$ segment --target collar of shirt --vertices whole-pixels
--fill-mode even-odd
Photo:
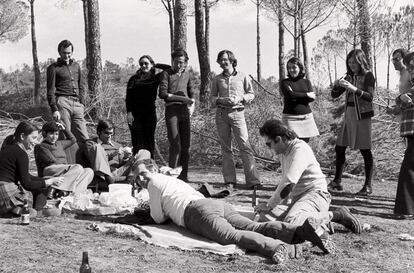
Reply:
[[[63,60],[59,57],[57,60],[58,63],[65,64],[66,65],[67,64],[66,61]],[[75,61],[72,59],[73,58],[69,59],[69,65],[70,65]]]
[[[226,72],[224,71],[222,72],[222,76],[226,78],[229,78],[231,76],[236,76],[237,75],[237,71],[235,68],[231,74],[224,73]]]
[[[114,147],[114,144],[111,142],[110,141],[106,143],[103,143],[103,141],[99,139],[101,138],[97,137],[97,143],[103,145],[101,144],[106,144]]]

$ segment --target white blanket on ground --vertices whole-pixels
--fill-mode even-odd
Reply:
[[[106,233],[115,233],[119,234],[132,235],[150,244],[167,248],[170,247],[176,247],[183,250],[201,251],[205,253],[213,253],[223,255],[228,255],[235,254],[240,255],[244,254],[244,251],[234,244],[228,245],[222,245],[198,235],[192,233],[174,224],[162,225],[147,225],[143,226],[137,225],[109,224],[93,224],[88,228],[90,229]]]

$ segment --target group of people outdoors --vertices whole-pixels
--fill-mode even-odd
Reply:
[[[149,191],[151,216],[156,223],[163,223],[167,219],[194,232],[223,244],[234,243],[270,257],[278,263],[300,254],[299,242],[309,241],[326,253],[333,252],[334,246],[327,231],[332,231],[331,221],[338,223],[358,234],[362,229],[358,219],[345,207],[330,211],[331,191],[343,191],[341,180],[347,147],[360,150],[365,163],[365,183],[358,195],[372,195],[373,156],[371,150],[371,119],[374,115],[373,106],[375,79],[368,67],[365,54],[359,49],[352,50],[346,57],[346,75],[334,82],[331,94],[334,99],[345,93],[345,115],[337,137],[335,178],[329,185],[308,142],[319,133],[309,104],[316,99],[311,82],[306,78],[303,65],[298,58],[291,58],[287,63],[288,78],[282,80],[280,85],[284,106],[281,120],[272,119],[264,122],[259,132],[268,148],[281,157],[281,180],[268,202],[258,204],[254,209],[265,222],[259,223],[243,217],[227,203],[206,198],[187,184],[190,155],[190,124],[195,105],[194,76],[188,66],[189,57],[184,49],[172,52],[172,65],[156,64],[151,56],[143,55],[139,60],[140,69],[128,81],[126,93],[127,120],[131,135],[132,151],[113,141],[114,125],[110,120],[98,120],[95,139],[89,137],[84,116],[84,83],[79,65],[71,58],[74,47],[70,41],[65,40],[58,44],[59,59],[47,68],[47,96],[54,121],[45,123],[41,130],[43,141],[37,144],[38,130],[31,122],[23,121],[17,126],[15,133],[4,141],[0,154],[0,214],[18,215],[27,190],[33,193],[33,208],[39,211],[48,199],[83,190],[96,178],[107,184],[123,181],[129,182],[138,181],[141,186]],[[237,187],[256,190],[261,188],[261,180],[249,142],[245,113],[246,106],[254,100],[254,91],[248,76],[237,69],[237,59],[231,50],[221,50],[217,56],[217,62],[223,71],[211,80],[211,104],[216,110],[215,119],[222,152],[222,170],[224,185],[231,190]],[[407,138],[407,147],[399,177],[395,213],[404,217],[414,215],[414,108],[411,77],[414,79],[414,54],[401,49],[394,51],[393,62],[396,69],[401,72],[400,93],[396,100],[402,111],[401,135]],[[169,144],[169,168],[183,168],[177,178],[159,174],[154,160],[155,132],[157,122],[156,103],[157,96],[165,101],[165,119]],[[237,141],[244,169],[245,185],[238,185],[232,146],[232,136]],[[78,144],[84,164],[69,163],[64,150]],[[38,177],[30,176],[28,153],[33,149],[38,170]]]

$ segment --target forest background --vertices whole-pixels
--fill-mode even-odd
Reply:
[[[391,113],[399,79],[390,62],[392,51],[400,46],[412,51],[414,20],[414,1],[332,0],[235,0],[231,1],[209,0],[133,0],[117,1],[77,0],[35,1],[0,0],[0,111],[5,120],[26,117],[50,120],[50,110],[46,101],[45,68],[58,57],[56,48],[61,39],[70,39],[75,45],[74,56],[82,65],[88,85],[87,115],[91,131],[97,118],[110,118],[117,124],[117,140],[126,144],[129,140],[124,101],[127,80],[138,69],[137,62],[140,55],[151,54],[157,62],[169,63],[171,50],[178,47],[187,49],[190,56],[190,65],[194,70],[199,93],[196,112],[192,118],[192,139],[191,152],[193,165],[220,165],[221,159],[213,112],[208,109],[209,80],[220,70],[214,59],[218,51],[226,48],[234,51],[239,61],[239,69],[251,75],[260,84],[255,84],[256,98],[246,113],[251,143],[259,163],[265,168],[275,169],[278,165],[264,146],[257,131],[266,119],[281,116],[282,106],[278,88],[278,80],[285,77],[285,63],[291,56],[299,56],[305,63],[307,75],[314,85],[317,97],[312,106],[321,135],[312,139],[311,145],[325,171],[329,174],[333,172],[335,135],[341,120],[341,100],[331,100],[329,87],[335,79],[345,74],[345,54],[355,47],[363,49],[369,57],[372,69],[377,79],[376,110],[373,126],[374,154],[378,179],[396,179],[404,150],[403,140],[399,136],[398,116]],[[157,127],[158,160],[163,161],[169,152],[163,117],[163,102],[157,101],[159,123]],[[351,152],[346,169],[348,173],[360,175],[363,171],[362,160],[357,152]],[[7,127],[8,122],[2,122],[0,126]]]

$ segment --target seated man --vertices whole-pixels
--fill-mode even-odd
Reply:
[[[35,146],[34,151],[35,159],[40,177],[46,176],[57,177],[57,176],[64,177],[64,182],[57,187],[52,187],[48,194],[48,198],[53,198],[55,189],[65,192],[76,192],[85,190],[92,180],[93,178],[93,171],[89,168],[84,168],[78,164],[68,164],[65,151],[69,147],[76,143],[76,138],[63,124],[56,122],[48,122],[43,125],[42,130],[43,141]],[[63,130],[67,140],[58,140],[59,136],[59,130]]]
[[[137,155],[137,160],[133,168],[138,175],[142,187],[148,189],[150,213],[155,222],[160,224],[170,219],[177,225],[217,242],[221,244],[236,244],[245,249],[256,251],[272,259],[275,263],[282,263],[289,257],[293,258],[298,257],[301,251],[301,246],[297,245],[307,240],[322,249],[324,253],[330,253],[333,249],[333,244],[330,240],[329,235],[323,230],[315,219],[311,218],[307,219],[303,225],[294,225],[277,221],[261,223],[255,222],[241,215],[229,204],[225,202],[206,198],[188,184],[174,177],[164,175],[150,170],[156,170],[156,166],[150,158],[150,151],[140,150]]]
[[[267,120],[260,129],[260,134],[264,139],[267,146],[280,156],[281,166],[282,172],[281,177],[281,181],[276,190],[268,202],[259,204],[255,209],[258,212],[272,216],[279,220],[298,225],[303,224],[307,218],[312,217],[329,224],[329,221],[340,223],[355,233],[361,233],[361,226],[358,220],[345,206],[332,212],[328,211],[331,201],[331,197],[327,189],[327,184],[326,180],[310,146],[305,142],[297,138],[296,133],[289,129],[280,120]],[[273,218],[265,218],[268,220]]]
[[[134,160],[131,149],[127,147],[123,148],[120,144],[112,140],[114,133],[114,128],[113,123],[109,120],[99,120],[97,126],[97,137],[86,141],[84,154],[91,168],[92,168],[96,175],[104,179],[108,185],[110,184],[128,179],[131,167]]]

